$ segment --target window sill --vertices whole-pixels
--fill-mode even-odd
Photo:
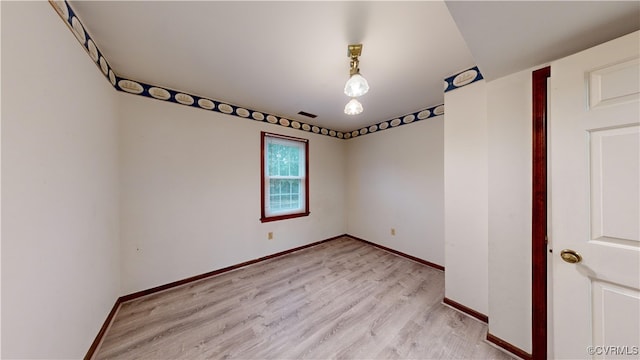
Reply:
[[[305,212],[303,213],[298,213],[282,215],[277,216],[265,217],[264,216],[260,218],[261,223],[276,221],[294,218],[305,217],[310,215],[310,212]]]

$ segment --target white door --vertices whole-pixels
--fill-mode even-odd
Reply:
[[[560,359],[609,358],[640,359],[640,223],[640,32],[636,32],[551,63],[548,134],[549,138],[549,242],[553,252],[553,357]],[[578,260],[570,251],[578,252],[582,258],[580,262],[570,263],[560,258],[563,249],[568,260]]]

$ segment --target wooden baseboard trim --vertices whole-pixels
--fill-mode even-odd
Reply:
[[[449,306],[481,321],[488,324],[488,316],[470,308],[457,302],[445,297],[443,300],[443,303]]]
[[[122,302],[120,296],[116,301],[95,338],[89,349],[83,359],[88,360],[92,359],[92,358],[108,328],[113,320],[114,317]]]
[[[260,262],[283,256],[300,250],[319,245],[326,242],[345,236],[344,234],[309,244],[301,246],[266,256],[216,270],[202,274],[197,275],[187,278],[152,288],[140,291],[130,294],[121,297],[123,303],[137,298],[169,289],[220,274]]]
[[[532,355],[521,349],[487,332],[486,340],[500,348],[501,348],[514,355],[526,360],[532,360]]]
[[[348,234],[345,235],[345,236],[368,244],[386,251],[406,258],[411,260],[431,267],[441,271],[445,271],[445,267],[425,260],[416,257],[390,248],[368,241]]]

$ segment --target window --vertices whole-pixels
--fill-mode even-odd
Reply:
[[[263,132],[261,132],[261,208],[261,222],[267,222],[309,215],[308,169],[308,140]]]

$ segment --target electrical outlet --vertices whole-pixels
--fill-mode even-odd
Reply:
[[[395,228],[391,228],[391,235],[394,236],[395,236],[396,232]]]
[[[273,232],[268,232],[268,240],[272,240],[273,238]]]

